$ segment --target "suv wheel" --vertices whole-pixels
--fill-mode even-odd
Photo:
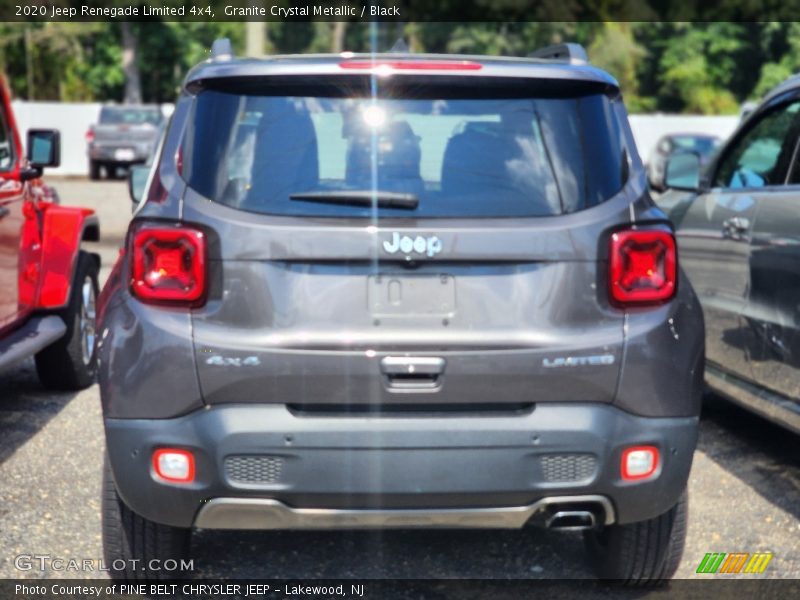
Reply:
[[[191,530],[173,527],[152,522],[131,511],[119,496],[108,461],[107,455],[104,460],[102,498],[102,531],[104,560],[109,569],[110,576],[115,579],[140,580],[150,580],[165,579],[176,576],[175,572],[159,570],[166,560],[174,560],[179,563],[188,553]]]
[[[89,167],[89,174],[90,180],[95,181],[100,179],[101,173],[101,167],[100,163],[94,160],[90,160]]]
[[[35,355],[37,372],[43,385],[49,389],[62,390],[79,390],[89,386],[94,382],[96,370],[95,336],[96,318],[96,300],[98,292],[98,263],[89,253],[79,252],[69,303],[59,314],[68,328],[63,337]]]
[[[685,489],[676,505],[664,514],[646,521],[622,525],[613,525],[598,531],[590,531],[585,534],[586,547],[598,576],[603,579],[616,579],[628,584],[659,584],[671,578],[679,566],[685,543],[688,506],[688,495]]]

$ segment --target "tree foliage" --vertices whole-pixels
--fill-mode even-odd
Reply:
[[[800,68],[800,22],[731,23],[632,22],[570,21],[573,0],[547,0],[545,4],[563,6],[564,22],[408,23],[267,23],[265,46],[272,53],[387,50],[402,36],[413,51],[524,56],[542,45],[570,41],[585,44],[592,62],[609,71],[619,81],[631,110],[706,113],[734,113],[747,99],[756,99]],[[43,23],[0,23],[0,69],[5,71],[17,96],[41,100],[90,101],[123,100],[126,79],[122,69],[122,31],[119,23]],[[173,100],[188,69],[207,57],[212,41],[218,36],[229,36],[238,52],[245,48],[245,23],[180,23],[153,21],[129,24],[138,42],[137,62],[141,76],[141,93],[146,102],[165,102]],[[598,18],[603,19],[603,3],[596,9]],[[448,5],[456,0],[440,0]]]

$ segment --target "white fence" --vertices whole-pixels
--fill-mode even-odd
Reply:
[[[70,103],[13,101],[12,105],[24,144],[27,130],[31,128],[55,128],[61,131],[61,166],[56,169],[49,169],[47,173],[62,175],[87,175],[88,169],[85,135],[90,125],[96,122],[101,107],[101,103]]]
[[[96,121],[101,105],[97,103],[66,103],[14,101],[13,107],[23,139],[28,128],[55,128],[60,130],[62,142],[61,167],[47,172],[59,175],[86,175],[88,171],[86,152],[85,134],[91,124]],[[724,139],[732,133],[739,121],[738,116],[707,116],[649,114],[645,115],[632,115],[630,119],[639,152],[643,160],[647,161],[649,154],[661,136],[671,133],[707,133],[716,135]],[[169,107],[164,106],[165,113],[169,113]]]
[[[48,173],[55,175],[88,175],[88,162],[85,135],[91,125],[97,122],[102,103],[29,102],[16,100],[11,103],[24,144],[27,130],[33,128],[53,128],[61,131],[61,166],[56,169],[48,169]],[[164,104],[161,108],[165,115],[169,115],[173,109],[172,105]]]

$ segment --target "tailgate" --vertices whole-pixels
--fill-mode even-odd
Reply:
[[[622,197],[585,212],[546,219],[483,220],[479,227],[455,220],[387,220],[364,226],[363,220],[290,218],[255,215],[208,202],[188,190],[184,219],[209,224],[212,230],[211,291],[207,305],[192,312],[199,380],[207,403],[281,403],[303,408],[393,406],[426,406],[519,407],[539,402],[612,402],[623,350],[623,312],[607,306],[602,238],[607,224],[625,218],[627,202]],[[431,258],[425,252],[408,261],[389,253],[398,237],[433,239],[442,249]]]

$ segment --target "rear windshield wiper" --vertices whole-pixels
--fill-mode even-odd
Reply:
[[[290,194],[290,200],[335,204],[363,206],[372,206],[375,201],[378,207],[408,209],[416,209],[419,203],[417,195],[410,193],[395,192],[375,190],[335,190],[331,191],[313,191]]]

